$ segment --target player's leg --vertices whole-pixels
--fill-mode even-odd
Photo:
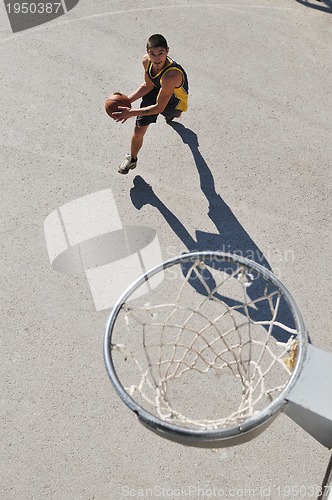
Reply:
[[[180,102],[178,98],[173,95],[170,99],[166,107],[162,113],[162,114],[165,118],[167,123],[171,123],[174,118],[178,118],[182,115],[182,111],[178,109],[178,107]]]
[[[144,136],[147,130],[149,125],[156,122],[158,115],[140,115],[142,116],[137,116],[134,131],[132,135],[131,142],[131,153],[125,157],[125,160],[121,164],[118,169],[119,173],[123,174],[127,174],[130,170],[136,168],[137,164],[137,160],[138,154],[143,144]],[[156,103],[157,90],[155,89],[143,97],[140,107],[145,107]]]
[[[163,113],[162,113],[165,118],[167,123],[168,123],[172,122],[174,118],[178,118],[181,116],[182,112],[182,111],[175,109],[167,109],[167,107]]]
[[[136,123],[132,136],[131,141],[131,149],[130,154],[126,155],[125,159],[118,168],[118,172],[122,174],[126,174],[132,169],[136,168],[137,164],[138,153],[143,145],[143,139],[149,125],[140,125]]]
[[[143,144],[143,142],[144,136],[147,130],[149,125],[142,125],[136,124],[134,130],[131,141],[131,156],[133,161],[137,161],[138,152],[139,152]]]

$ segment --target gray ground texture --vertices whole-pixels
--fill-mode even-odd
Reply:
[[[281,0],[159,1],[103,0],[96,2],[81,0],[74,9],[49,23],[17,33],[11,31],[4,5],[0,6],[1,100],[1,351],[1,498],[5,500],[50,499],[117,500],[123,498],[237,498],[318,498],[314,491],[322,482],[330,452],[283,414],[255,441],[216,453],[167,442],[142,427],[114,392],[105,369],[102,349],[105,326],[110,309],[96,310],[84,275],[55,272],[49,262],[43,224],[48,215],[72,200],[111,188],[123,225],[148,226],[157,232],[163,260],[185,251],[218,244],[231,252],[231,235],[237,233],[238,244],[246,233],[295,297],[301,309],[314,344],[332,351],[330,298],[331,294],[331,148],[332,2]],[[190,82],[190,107],[177,130],[167,125],[162,117],[148,131],[137,169],[125,177],[117,173],[118,165],[128,151],[133,119],[121,125],[107,118],[103,100],[116,89],[129,94],[143,81],[141,60],[149,34],[161,32],[168,40],[171,56],[186,68]],[[155,204],[136,207],[130,195],[137,175],[153,188]],[[201,178],[209,179],[208,189]]]

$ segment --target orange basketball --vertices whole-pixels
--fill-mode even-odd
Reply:
[[[119,106],[131,108],[131,104],[129,98],[125,95],[121,93],[117,92],[107,98],[105,102],[105,109],[107,113],[111,118],[113,113],[117,111]]]

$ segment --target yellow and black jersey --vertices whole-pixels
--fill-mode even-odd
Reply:
[[[173,95],[168,103],[167,107],[171,106],[171,107],[180,111],[186,111],[188,107],[188,93],[189,89],[188,80],[186,73],[182,66],[177,63],[169,57],[167,57],[168,63],[160,72],[153,76],[152,75],[152,64],[149,59],[146,69],[146,73],[156,88],[160,90],[162,83],[162,79],[165,74],[170,70],[176,70],[182,73],[182,85],[174,89]]]

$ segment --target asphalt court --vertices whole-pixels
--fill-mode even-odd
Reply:
[[[1,84],[2,195],[1,199],[2,411],[1,497],[5,499],[107,499],[163,497],[220,498],[317,498],[330,453],[283,414],[257,440],[216,454],[166,442],[144,429],[116,396],[107,377],[102,354],[103,335],[111,304],[105,301],[112,289],[104,271],[93,274],[77,267],[73,247],[95,238],[86,250],[89,263],[97,255],[96,266],[106,265],[113,287],[122,292],[127,275],[187,250],[220,249],[258,257],[277,274],[296,298],[314,344],[331,351],[330,271],[331,221],[331,134],[332,6],[330,1],[260,0],[205,2],[184,1],[160,2],[101,1],[96,4],[81,0],[70,12],[38,27],[13,33],[3,5],[0,22]],[[112,91],[132,92],[143,80],[141,60],[149,34],[161,32],[167,39],[172,57],[186,68],[190,85],[189,109],[176,126],[167,126],[162,116],[148,131],[136,170],[122,177],[116,168],[128,151],[133,121],[118,125],[108,118],[102,105]],[[112,258],[104,250],[106,245],[113,245],[115,257],[124,246],[124,259]]]

